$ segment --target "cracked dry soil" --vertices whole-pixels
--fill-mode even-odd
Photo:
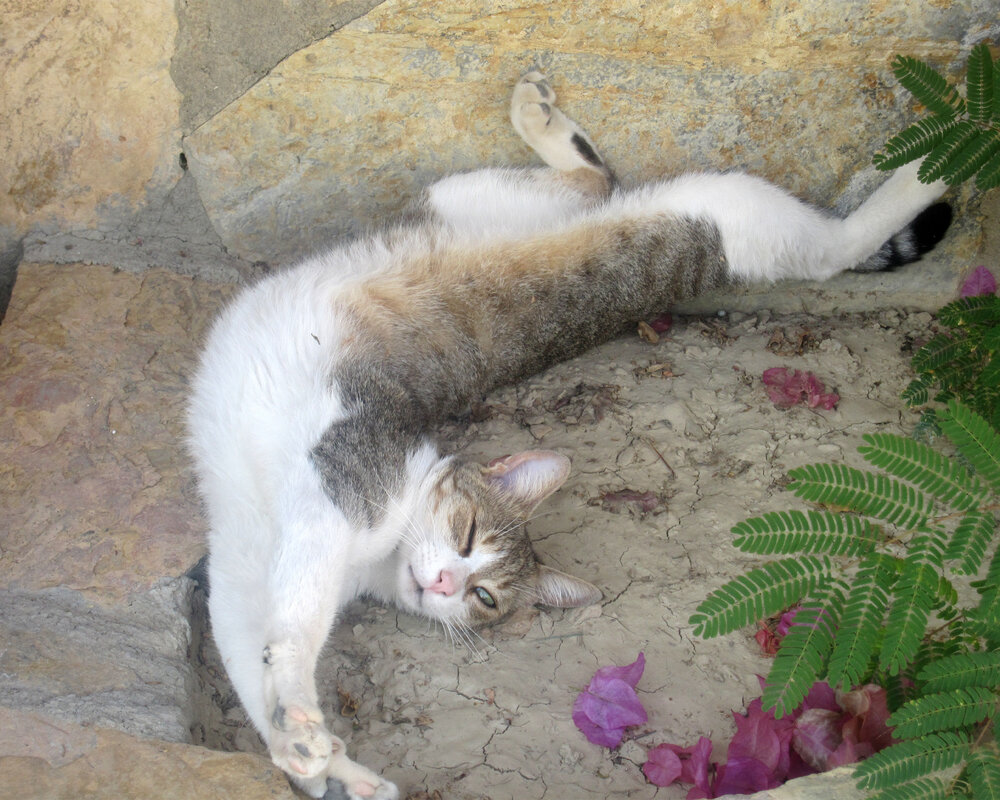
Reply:
[[[930,314],[888,311],[831,318],[761,314],[678,320],[656,345],[628,335],[511,388],[501,389],[443,431],[444,446],[482,460],[526,448],[553,448],[573,458],[570,480],[528,525],[542,560],[594,582],[605,592],[601,605],[570,611],[526,609],[468,642],[453,643],[425,621],[367,602],[352,603],[335,630],[321,664],[318,685],[334,730],[347,739],[356,759],[388,774],[412,800],[650,797],[683,798],[689,786],[656,790],[640,772],[648,748],[665,741],[688,745],[704,734],[715,741],[714,759],[722,760],[733,729],[732,715],[760,693],[756,676],[769,668],[749,630],[709,642],[694,638],[686,620],[709,591],[757,562],[732,548],[730,528],[741,519],[770,510],[803,506],[794,496],[781,491],[788,468],[829,459],[862,465],[856,449],[864,432],[907,430],[915,416],[898,399],[910,376],[908,355],[914,343],[929,336]],[[637,689],[650,717],[647,725],[631,730],[617,752],[588,743],[570,720],[573,700],[599,666],[630,663],[643,650],[648,664]],[[206,709],[195,736],[214,748],[263,751],[220,671],[210,640],[203,640],[199,657],[216,706]],[[813,371],[842,397],[835,411],[775,408],[759,381],[764,368],[781,365]]]

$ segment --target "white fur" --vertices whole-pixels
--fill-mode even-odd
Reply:
[[[421,598],[413,589],[413,575],[429,580],[445,567],[462,577],[483,564],[459,556],[434,535],[438,527],[425,501],[429,485],[445,463],[428,443],[409,455],[404,486],[376,530],[357,531],[327,494],[308,455],[325,430],[346,413],[331,375],[347,328],[336,312],[336,298],[370,273],[387,269],[432,248],[532,237],[607,221],[669,214],[709,221],[718,228],[733,276],[746,281],[828,277],[863,261],[941,193],[943,185],[925,187],[916,180],[915,168],[899,171],[846,221],[807,206],[762,179],[736,173],[688,175],[596,201],[545,170],[485,170],[447,178],[429,188],[427,200],[437,227],[400,237],[375,238],[336,250],[261,282],[238,297],[212,328],[194,384],[190,408],[190,439],[209,522],[210,611],[213,631],[228,673],[252,721],[271,748],[272,756],[310,795],[322,797],[328,775],[344,781],[350,797],[396,798],[395,786],[343,756],[343,744],[324,729],[313,677],[315,661],[341,604],[364,592],[446,621],[458,618],[460,598],[438,596]],[[528,107],[529,125],[515,125],[544,158],[558,168],[579,169],[582,161],[568,140],[580,128],[562,115],[552,117],[554,125],[539,125],[538,114],[522,101],[512,112]],[[303,712],[287,732],[271,725],[271,717],[278,705]],[[319,756],[303,761],[294,750],[304,743]],[[274,664],[264,665],[265,646]]]

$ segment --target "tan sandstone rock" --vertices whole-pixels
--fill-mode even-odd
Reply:
[[[0,491],[4,505],[4,524],[0,536],[0,588],[30,590],[61,586],[80,591],[90,597],[111,601],[146,591],[162,578],[180,575],[204,553],[201,519],[183,443],[187,382],[205,326],[229,290],[158,269],[137,276],[104,267],[23,265],[8,314],[0,330],[0,452]]]
[[[179,177],[179,95],[168,72],[177,24],[172,4],[135,0],[87,2],[76,0],[0,0],[0,18],[4,19],[0,39],[0,138],[5,156],[0,162],[0,225],[24,232],[37,223],[52,222],[63,230],[107,224],[110,218],[149,202],[158,203]]]
[[[263,757],[250,754],[218,752],[195,746],[140,739],[116,731],[74,724],[33,713],[16,711],[0,707],[0,797],[28,800],[187,800],[229,800],[236,797],[246,800],[292,800],[295,796],[283,774]]]
[[[248,91],[185,139],[185,149],[209,215],[228,247],[247,258],[285,261],[316,249],[323,241],[364,229],[401,210],[423,184],[446,173],[488,165],[536,163],[507,122],[508,89],[521,73],[537,66],[550,75],[562,107],[586,126],[619,176],[629,181],[694,169],[738,167],[758,172],[823,205],[846,191],[845,204],[857,201],[867,189],[850,179],[907,119],[913,101],[896,84],[888,67],[894,53],[903,52],[946,66],[969,48],[960,41],[998,25],[997,13],[971,1],[913,5],[905,0],[886,0],[846,10],[837,3],[707,4],[693,0],[668,3],[604,0],[539,5],[529,0],[449,3],[387,2],[333,34],[289,56]]]

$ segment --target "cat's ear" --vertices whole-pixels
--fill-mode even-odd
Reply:
[[[540,564],[535,585],[536,602],[558,608],[571,608],[590,605],[595,603],[602,599],[603,595],[600,589],[588,582],[547,566]]]
[[[552,451],[527,451],[495,459],[483,468],[486,481],[497,488],[523,508],[525,514],[530,513],[536,506],[564,483],[570,472],[570,462],[568,458]]]

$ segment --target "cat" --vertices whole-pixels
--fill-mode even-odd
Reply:
[[[530,169],[487,169],[448,177],[430,186],[405,223],[313,258],[245,289],[214,323],[194,379],[189,411],[190,445],[208,518],[210,613],[212,630],[231,681],[276,764],[310,797],[397,799],[396,785],[348,758],[344,742],[327,729],[313,677],[318,655],[342,605],[366,594],[457,630],[493,622],[520,605],[537,603],[566,608],[598,602],[599,588],[538,562],[523,522],[568,477],[569,459],[551,451],[529,451],[499,458],[484,466],[440,455],[431,439],[435,424],[497,387],[568,358],[680,300],[718,286],[790,278],[822,280],[845,270],[876,270],[916,260],[939,241],[950,221],[950,207],[934,202],[946,187],[919,183],[915,165],[898,170],[845,220],[822,213],[763,180],[742,173],[692,174],[624,191],[583,129],[556,107],[554,90],[539,72],[529,72],[514,87],[510,112],[514,129],[548,166]]]

